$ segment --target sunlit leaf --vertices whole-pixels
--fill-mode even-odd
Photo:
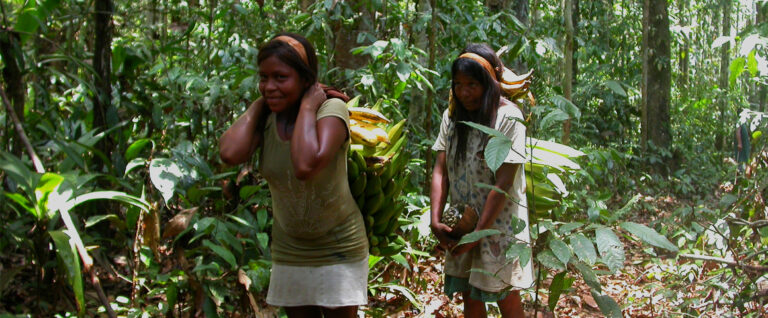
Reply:
[[[615,272],[619,269],[623,267],[625,257],[623,245],[611,229],[605,227],[601,227],[595,230],[597,247],[602,260],[609,268],[611,272]]]
[[[602,287],[596,275],[590,266],[585,264],[581,262],[576,262],[574,265],[581,274],[586,284],[591,288],[596,291],[601,292]]]
[[[620,82],[613,80],[606,80],[605,85],[617,94],[622,95],[620,96],[626,97],[628,96],[626,92],[623,88]]]
[[[645,225],[632,222],[624,222],[620,224],[621,227],[634,235],[638,237],[644,242],[660,248],[662,248],[674,252],[678,252],[678,248],[673,244],[665,237],[660,234],[653,229]]]
[[[609,296],[600,293],[594,290],[590,290],[593,298],[604,315],[609,318],[623,318],[622,310],[615,300]]]
[[[137,157],[144,148],[149,144],[154,145],[154,141],[147,138],[144,138],[137,140],[131,144],[125,152],[125,159],[130,161]]]
[[[571,286],[574,280],[573,278],[567,278],[567,272],[560,272],[554,276],[550,284],[549,292],[550,292],[548,303],[550,310],[554,310],[557,303],[560,298],[561,294]]]
[[[590,265],[595,263],[597,259],[597,253],[591,240],[590,240],[584,235],[579,233],[574,235],[570,237],[570,243],[573,248],[574,253],[576,254],[581,261],[585,262]]]
[[[498,230],[494,229],[487,229],[483,230],[471,232],[463,236],[457,245],[472,243],[489,236],[498,235],[502,233]]]
[[[561,271],[564,271],[566,268],[564,264],[549,250],[545,250],[537,254],[536,259],[544,266],[550,269]]]
[[[557,239],[552,239],[549,243],[549,247],[557,258],[565,265],[567,265],[572,255],[571,251],[567,244],[561,240]]]
[[[60,262],[66,270],[66,274],[68,283],[74,292],[80,315],[84,314],[85,308],[83,281],[81,271],[80,258],[74,243],[66,233],[62,231],[50,231],[48,232],[52,239],[56,248],[56,253]]]
[[[176,187],[183,175],[178,165],[169,159],[165,158],[156,158],[151,161],[150,166],[150,179],[155,187],[161,194],[166,204],[174,195]]]
[[[527,244],[521,243],[517,243],[515,244],[510,244],[505,254],[507,259],[510,260],[518,259],[519,263],[521,267],[525,267],[531,259],[532,250]]]

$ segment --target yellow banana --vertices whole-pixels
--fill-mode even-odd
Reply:
[[[379,143],[378,138],[375,133],[364,128],[358,125],[350,125],[350,131],[353,144],[354,143],[360,144],[368,146],[375,147]]]
[[[383,142],[389,144],[390,140],[386,131],[382,128],[372,124],[365,122],[352,119],[350,121],[350,126],[358,126],[371,132],[375,134],[378,141]]]
[[[358,107],[352,107],[348,109],[350,113],[350,118],[355,120],[366,121],[370,123],[388,123],[391,121],[386,118],[383,114],[377,111],[368,108]]]

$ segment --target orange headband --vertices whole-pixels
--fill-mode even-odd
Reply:
[[[295,50],[302,60],[306,65],[309,65],[307,56],[304,47],[300,42],[293,38],[289,36],[283,35],[276,37],[272,40],[275,40],[283,42],[289,45]]]
[[[467,52],[469,53],[464,53],[459,56],[459,58],[465,58],[472,59],[482,65],[495,81],[496,79],[497,81],[496,74],[493,69],[493,68],[489,62],[478,54]]]

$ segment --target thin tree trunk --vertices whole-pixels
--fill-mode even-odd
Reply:
[[[435,52],[436,48],[435,41],[435,37],[437,21],[437,0],[430,0],[431,14],[430,25],[428,31],[428,52],[429,56],[428,67],[431,71],[435,69]],[[425,108],[425,127],[427,140],[432,140],[432,109],[434,102],[434,90],[427,90],[427,94]],[[433,164],[433,160],[432,151],[428,149],[426,152],[426,173],[425,184],[423,188],[426,191],[430,191],[430,186],[427,186],[432,172]],[[433,84],[434,77],[431,72],[427,75],[429,81]]]
[[[718,121],[720,126],[717,136],[717,149],[720,150],[725,149],[726,145],[726,123],[731,121],[726,118],[727,114],[727,109],[729,105],[729,77],[730,55],[730,43],[726,42],[720,49],[720,68],[718,85],[721,91],[719,95],[720,99],[718,103],[719,119]],[[731,13],[731,5],[730,0],[721,0],[723,10],[722,23],[722,36],[729,36],[731,32],[731,21],[730,17]]]
[[[562,4],[564,19],[566,36],[565,37],[564,50],[563,73],[562,84],[564,97],[569,100],[572,100],[573,68],[573,41],[574,37],[573,16],[573,3],[569,0],[563,0]],[[571,122],[570,118],[563,123],[563,128],[562,143],[568,145],[570,140]]]
[[[688,98],[688,94],[689,86],[688,88],[689,76],[689,66],[690,40],[689,36],[683,33],[682,38],[682,46],[679,50],[679,75],[678,88],[681,94],[681,99],[685,102]],[[683,28],[687,27],[689,23],[688,2],[690,0],[678,0],[679,10],[679,15],[681,19],[680,23]]]
[[[761,3],[757,2],[756,5],[757,6],[756,23],[758,25],[765,24],[768,20],[768,3],[765,2]],[[766,88],[766,85],[760,85],[758,93],[757,102],[757,106],[756,110],[766,112],[764,111],[768,111],[768,105],[766,105],[766,98],[768,94],[768,88]]]
[[[360,17],[356,19],[351,25],[345,25],[340,21],[332,25],[334,37],[332,41],[333,47],[331,51],[334,55],[332,60],[336,67],[349,70],[358,69],[368,64],[369,58],[367,55],[354,55],[351,51],[356,47],[371,44],[369,43],[357,43],[357,35],[361,32],[369,32],[374,30],[372,21],[374,16],[368,9],[364,2],[359,0],[354,0],[345,2],[356,12],[361,12]],[[337,85],[346,86],[350,83],[333,83]]]
[[[649,142],[661,149],[668,149],[671,143],[670,122],[669,116],[671,83],[670,54],[670,35],[668,13],[666,0],[644,0],[643,13],[643,73],[642,98],[643,102],[642,113],[642,147],[646,150]],[[659,172],[666,172],[659,164]]]
[[[112,93],[111,84],[111,46],[113,26],[112,16],[113,8],[113,4],[111,0],[95,0],[94,26],[95,32],[93,65],[95,73],[95,82],[96,92],[93,105],[94,117],[93,122],[93,126],[100,131],[107,131],[112,125],[116,124],[116,120],[110,120],[109,117],[116,114],[111,103],[111,97]],[[97,148],[109,159],[114,143],[111,134],[107,134],[98,142]],[[103,167],[106,163],[96,156],[96,162],[99,169]]]
[[[3,61],[4,67],[2,71],[3,79],[10,104],[22,123],[24,121],[25,85],[22,79],[22,72],[24,61],[24,55],[21,51],[18,33],[7,30],[4,31],[7,36],[0,38],[0,55]],[[10,152],[20,157],[23,152],[24,147],[21,139],[18,136],[9,141],[10,148]],[[15,134],[9,132],[8,136],[14,136]],[[11,125],[6,126],[11,128]]]

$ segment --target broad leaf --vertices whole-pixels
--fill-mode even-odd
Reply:
[[[526,266],[529,262],[531,258],[532,250],[527,244],[521,243],[517,243],[515,244],[510,244],[507,250],[505,255],[508,260],[512,261],[516,259],[518,260],[521,268]]]
[[[568,114],[560,109],[554,109],[546,115],[544,117],[541,121],[541,128],[545,129],[558,122],[564,121],[570,118]]]
[[[594,290],[601,292],[601,284],[598,279],[596,275],[590,266],[584,263],[580,262],[575,262],[575,266],[580,273],[581,273],[582,277],[587,285]]]
[[[492,229],[484,229],[486,230],[475,231],[464,235],[458,243],[457,246],[463,244],[472,243],[477,241],[483,238],[490,236],[501,234],[500,230]]]
[[[567,272],[560,272],[554,276],[551,282],[549,290],[550,294],[548,300],[549,309],[553,311],[559,299],[563,292],[567,290],[572,284],[574,280],[573,278],[569,278],[566,276]]]
[[[678,252],[678,248],[673,244],[665,237],[661,235],[653,229],[642,224],[631,222],[624,222],[620,224],[621,227],[634,235],[638,237],[643,241],[654,246],[668,250],[674,252]]]
[[[571,251],[567,244],[561,240],[557,239],[552,239],[549,243],[549,247],[557,258],[565,265],[567,265],[572,255]]]
[[[551,269],[561,271],[567,270],[565,266],[550,250],[546,250],[537,254],[537,260],[544,266]]]
[[[475,129],[477,129],[493,137],[506,138],[507,138],[504,134],[499,131],[484,125],[478,124],[473,122],[463,121],[458,122],[469,126]]]
[[[125,152],[125,159],[128,161],[134,160],[149,143],[155,144],[152,140],[145,138],[137,140],[131,144]]]
[[[592,296],[598,305],[601,311],[606,317],[611,318],[623,318],[622,310],[615,300],[610,297],[611,296],[604,295],[594,290],[591,291]]]
[[[495,173],[499,167],[503,164],[512,146],[512,142],[509,138],[505,137],[502,138],[498,137],[492,137],[488,142],[484,152],[485,160],[487,164],[491,171]]]
[[[584,156],[586,154],[583,152],[575,149],[566,145],[560,144],[555,142],[532,138],[531,138],[529,142],[534,148],[555,153],[569,158],[576,157]]]
[[[166,204],[174,195],[177,185],[182,177],[182,174],[181,170],[177,164],[169,159],[165,158],[158,158],[152,160],[150,164],[150,178],[153,184],[162,195]]]
[[[573,119],[577,120],[581,117],[581,113],[577,106],[571,101],[560,95],[554,95],[550,100],[556,105],[564,112],[568,114]]]
[[[570,237],[570,243],[572,247],[574,252],[578,257],[581,261],[585,262],[590,265],[594,264],[597,259],[597,254],[594,247],[592,241],[582,234],[578,233]]]
[[[564,224],[558,228],[558,233],[562,234],[566,234],[569,233],[574,230],[583,226],[584,224],[580,222],[572,222],[570,223]]]
[[[603,261],[614,274],[619,269],[623,267],[625,256],[623,248],[623,245],[613,231],[604,227],[602,227],[595,230],[598,250]]]
[[[744,57],[740,57],[733,60],[730,65],[729,70],[730,68],[729,83],[730,87],[734,87],[736,83],[737,78],[745,71],[745,67],[747,63],[746,59]]]
[[[203,245],[209,248],[216,254],[223,259],[230,265],[233,270],[236,270],[238,266],[235,257],[229,250],[224,247],[217,245],[212,242],[208,240],[204,240]]]
[[[85,306],[83,284],[80,262],[80,258],[74,243],[66,233],[62,231],[48,231],[49,234],[54,242],[58,259],[66,270],[66,274],[68,283],[73,290],[80,314],[82,316],[85,310]]]
[[[626,97],[628,96],[626,92],[621,85],[621,83],[617,81],[613,80],[607,80],[605,83],[606,86],[617,94],[622,95],[620,96]]]

